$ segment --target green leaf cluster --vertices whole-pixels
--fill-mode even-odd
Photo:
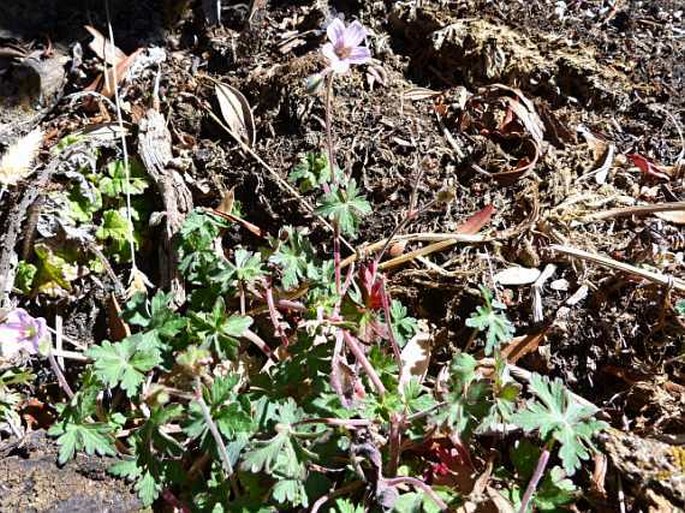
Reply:
[[[567,475],[572,475],[581,465],[581,460],[587,460],[595,449],[591,438],[600,431],[608,427],[607,423],[593,419],[598,409],[590,405],[582,404],[573,398],[568,390],[558,378],[552,381],[537,374],[532,374],[530,382],[530,389],[537,399],[529,403],[525,409],[516,413],[511,417],[511,421],[528,432],[537,431],[542,439],[546,442],[556,441],[560,444],[559,453],[563,467]]]
[[[319,202],[319,206],[316,209],[316,213],[334,222],[339,228],[342,234],[351,236],[355,235],[363,217],[370,214],[372,210],[370,205],[366,199],[360,192],[355,180],[351,179],[345,186],[332,186],[329,192],[323,195]]]
[[[481,291],[485,304],[477,307],[476,312],[472,314],[470,318],[466,320],[466,325],[475,329],[486,332],[486,339],[485,352],[486,356],[492,355],[499,348],[501,344],[510,340],[514,333],[514,327],[503,312],[506,308],[506,305],[494,299],[492,293],[485,287],[481,287]]]

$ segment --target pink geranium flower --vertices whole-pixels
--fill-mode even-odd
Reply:
[[[366,36],[366,31],[360,23],[356,21],[347,26],[339,19],[335,18],[327,27],[327,35],[330,42],[325,44],[322,48],[322,52],[329,62],[329,69],[336,73],[346,73],[352,64],[364,64],[370,62],[371,58],[370,50],[365,46],[361,45]]]
[[[18,308],[13,310],[9,313],[4,321],[0,321],[0,356],[7,358],[15,357],[22,350],[30,354],[35,354],[39,351],[39,343],[49,337],[45,319],[41,318],[34,318],[23,309]]]

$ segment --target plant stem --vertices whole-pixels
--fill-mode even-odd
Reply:
[[[334,218],[333,222],[334,232],[333,244],[334,262],[335,284],[336,288],[336,292],[339,297],[338,301],[342,300],[341,270],[340,240],[340,231],[338,222]]]
[[[74,393],[67,381],[61,369],[58,364],[52,351],[48,352],[48,359],[51,367],[56,376],[58,382],[63,391],[64,391],[70,400],[74,398]]]
[[[395,477],[395,478],[384,479],[386,485],[391,486],[397,486],[401,484],[409,484],[427,494],[440,509],[442,511],[448,511],[449,509],[448,505],[443,501],[431,487],[419,479],[411,477]]]
[[[204,419],[211,434],[215,441],[226,475],[230,482],[231,488],[235,496],[238,497],[238,490],[234,475],[234,471],[228,455],[226,447],[215,423],[212,418],[211,413],[207,405],[202,396],[201,388],[198,381],[195,394],[195,400],[200,406]]]
[[[326,82],[325,118],[326,137],[328,154],[328,161],[331,173],[332,183],[337,184],[337,174],[335,171],[335,158],[332,131],[332,110],[333,88],[333,75],[332,73],[328,75]]]
[[[527,487],[521,502],[521,506],[519,509],[519,513],[525,513],[532,498],[543,475],[549,460],[551,447],[552,443],[548,443],[543,450],[538,459],[536,467]]]
[[[292,426],[311,424],[324,424],[329,426],[354,428],[361,427],[367,427],[373,424],[369,419],[352,419],[330,418],[311,418],[293,423]]]
[[[395,358],[399,368],[402,368],[401,352],[395,336],[392,324],[390,305],[390,299],[387,290],[385,277],[381,275],[380,277],[382,290],[381,297],[382,305],[388,329],[388,336]]]
[[[387,475],[394,476],[396,475],[401,453],[401,428],[404,423],[403,415],[393,413],[390,419],[389,442],[389,453],[388,464],[386,468]]]
[[[287,347],[289,342],[284,330],[280,323],[280,315],[276,308],[273,295],[273,290],[269,281],[265,281],[265,298],[266,300],[270,318],[274,328],[274,334],[280,338],[283,345]]]
[[[331,72],[326,79],[325,121],[327,150],[328,152],[328,162],[331,173],[332,183],[337,185],[338,181],[337,177],[332,130],[332,110],[333,88],[333,75]],[[337,221],[333,218],[332,223],[334,231],[333,246],[336,292],[340,297],[342,292],[341,281],[341,274],[340,237],[340,228]]]
[[[347,346],[365,371],[378,394],[382,396],[388,393],[375,370],[362,350],[357,340],[346,330],[342,330],[344,340]]]
[[[265,341],[254,332],[249,329],[245,329],[241,336],[254,344],[271,360],[272,354],[272,350]]]

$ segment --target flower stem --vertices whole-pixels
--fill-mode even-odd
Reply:
[[[526,512],[539,483],[544,473],[550,457],[551,443],[548,443],[540,455],[536,467],[527,487],[521,502],[521,505],[519,509],[519,513],[524,513]]]
[[[336,292],[339,298],[338,301],[342,301],[341,268],[340,239],[340,231],[338,222],[333,219],[334,235],[333,244],[334,262],[335,284],[336,288]]]
[[[327,76],[326,81],[325,117],[326,138],[328,155],[328,162],[333,183],[337,183],[337,175],[335,171],[335,159],[332,129],[332,110],[333,88],[333,75],[332,73]]]

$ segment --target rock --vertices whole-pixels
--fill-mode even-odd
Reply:
[[[0,444],[0,511],[5,512],[37,513],[41,512],[62,513],[125,513],[141,511],[141,504],[126,483],[107,474],[106,469],[117,460],[81,454],[61,468],[57,466],[57,447],[54,441],[46,436],[45,431],[31,433],[21,444],[16,442]]]

